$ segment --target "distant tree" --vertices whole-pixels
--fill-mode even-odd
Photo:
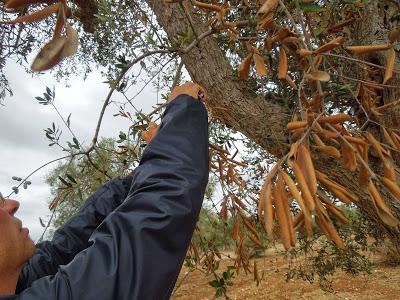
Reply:
[[[123,157],[115,154],[119,151],[115,140],[110,138],[105,138],[100,141],[96,152],[90,158],[90,162],[85,156],[68,160],[60,164],[47,175],[46,181],[51,187],[52,194],[54,197],[49,204],[50,208],[55,211],[55,216],[53,219],[53,225],[56,228],[65,223],[79,208],[90,194],[94,193],[99,187],[112,178],[120,176],[125,176],[134,169],[138,162],[138,158],[132,153]]]

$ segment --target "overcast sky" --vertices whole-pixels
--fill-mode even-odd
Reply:
[[[47,85],[51,87],[55,86],[56,92],[56,105],[65,118],[71,113],[71,126],[80,141],[85,141],[88,145],[93,136],[100,110],[109,90],[99,72],[92,73],[85,82],[79,77],[72,77],[69,83],[72,87],[68,88],[63,83],[59,83],[49,74],[33,77],[17,65],[10,63],[6,67],[7,75],[14,92],[14,96],[6,98],[4,102],[5,106],[0,106],[0,190],[6,197],[11,191],[11,187],[16,184],[10,177],[15,176],[24,177],[45,163],[64,155],[59,149],[48,146],[43,130],[51,125],[53,121],[61,126],[61,121],[50,106],[39,105],[34,98],[42,95]],[[41,170],[31,177],[32,185],[26,190],[21,189],[18,195],[11,197],[21,202],[21,206],[17,215],[30,230],[32,239],[37,240],[43,231],[39,221],[39,216],[46,221],[51,214],[47,207],[51,195],[49,186],[44,182],[45,176],[57,165],[53,164]],[[125,131],[130,124],[124,119],[112,117],[117,111],[116,106],[110,105],[107,110],[99,136],[109,136],[116,137],[120,130]],[[156,92],[153,85],[149,85],[140,96],[134,100],[138,108],[148,112],[156,102]],[[122,99],[121,95],[117,93],[113,96],[114,100]],[[63,134],[71,140],[64,127]],[[139,83],[137,90],[142,87]]]

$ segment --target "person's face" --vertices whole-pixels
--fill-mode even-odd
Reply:
[[[19,202],[12,200],[7,200],[0,202],[0,273],[6,271],[12,271],[21,267],[35,252],[35,246],[29,235],[29,230],[22,227],[22,222],[14,216],[19,207]]]

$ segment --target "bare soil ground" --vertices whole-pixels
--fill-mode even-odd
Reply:
[[[333,292],[322,291],[318,283],[311,284],[300,279],[296,279],[285,282],[285,274],[287,265],[284,259],[270,250],[264,257],[257,259],[258,268],[260,273],[264,271],[264,278],[258,287],[257,287],[252,274],[245,275],[243,271],[234,279],[234,286],[229,288],[228,295],[231,299],[316,299],[320,300],[342,299],[346,300],[355,299],[370,300],[374,299],[400,300],[400,267],[389,266],[386,262],[382,254],[371,257],[374,263],[374,268],[371,274],[366,277],[361,276],[353,277],[342,272],[338,272],[334,277],[333,286]],[[190,273],[173,296],[172,299],[205,300],[214,299],[215,290],[207,283],[213,279],[213,276],[206,276],[198,270]],[[225,270],[231,263],[228,259],[221,261],[220,270]],[[179,283],[187,271],[184,266],[177,282]]]

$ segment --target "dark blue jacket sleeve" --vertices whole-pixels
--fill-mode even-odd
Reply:
[[[16,293],[19,293],[31,285],[33,281],[45,276],[56,274],[59,266],[68,264],[74,258],[76,254],[85,249],[89,246],[89,239],[93,232],[109,214],[119,206],[127,196],[131,186],[132,176],[114,179],[106,183],[88,198],[76,214],[65,224],[56,231],[51,241],[46,241],[36,245],[36,253],[25,265],[20,275]]]
[[[170,103],[167,108],[157,135],[145,150],[139,167],[136,169],[129,194],[126,200],[103,221],[90,238],[91,246],[80,252],[67,266],[61,266],[56,274],[36,280],[31,287],[19,294],[18,299],[79,299],[83,300],[102,299],[168,299],[173,289],[194,230],[200,210],[208,177],[208,134],[207,113],[203,104],[188,96],[182,95]]]

